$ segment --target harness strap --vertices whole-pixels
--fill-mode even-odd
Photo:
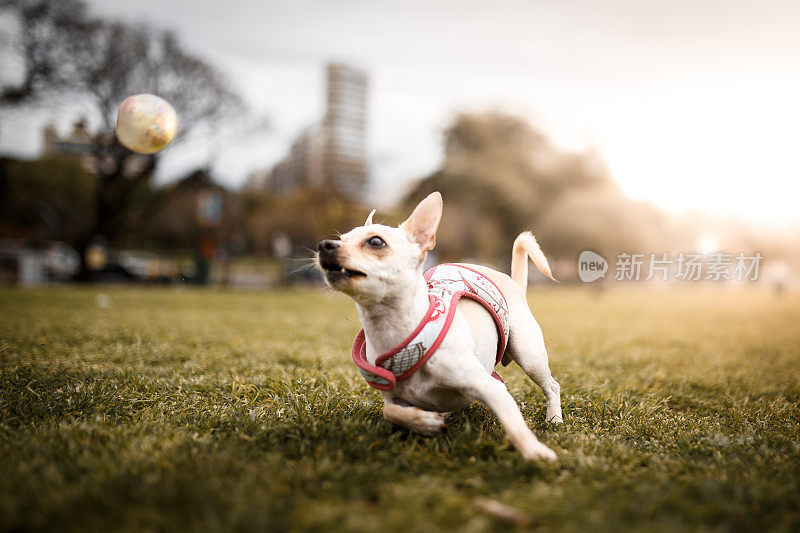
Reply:
[[[383,391],[393,390],[398,382],[410,377],[431,357],[444,339],[455,315],[457,304],[461,297],[467,297],[480,303],[493,316],[498,332],[498,344],[496,364],[500,362],[507,343],[507,326],[500,317],[498,310],[507,316],[507,304],[499,288],[486,276],[466,266],[445,264],[439,266],[454,267],[459,273],[461,281],[452,279],[431,281],[438,266],[431,269],[424,275],[429,287],[429,306],[423,318],[413,332],[401,343],[391,350],[380,355],[372,365],[366,358],[366,342],[364,330],[360,330],[354,341],[351,354],[353,360],[370,386]],[[494,301],[494,306],[479,294],[479,290],[471,284],[461,273],[461,268],[471,272],[475,280],[486,281],[499,298],[494,297],[483,288],[483,293]],[[445,283],[463,283],[464,290],[455,291],[451,295]],[[449,305],[433,292],[451,296]],[[502,379],[494,370],[491,375],[502,382]],[[436,337],[431,336],[437,332],[436,328],[440,328]]]
[[[364,328],[360,330],[355,338],[352,350],[352,358],[362,374],[371,386],[380,390],[388,391],[394,388],[398,379],[406,379],[423,364],[433,353],[438,344],[422,356],[416,365],[398,377],[391,371],[380,365],[408,346],[410,342],[420,335],[423,329],[429,322],[432,316],[436,312],[439,302],[433,295],[429,295],[429,307],[424,317],[413,332],[401,343],[396,347],[378,357],[375,365],[369,363],[366,356],[366,342]]]

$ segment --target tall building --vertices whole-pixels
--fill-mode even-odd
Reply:
[[[267,171],[258,171],[251,174],[247,187],[251,189],[265,189],[278,194],[283,194],[306,187],[330,188],[349,198],[360,199],[367,184],[368,176],[368,159],[366,146],[367,96],[368,84],[367,75],[361,70],[341,64],[329,64],[326,70],[326,110],[321,122],[306,129],[293,142],[287,155]]]
[[[367,77],[364,72],[344,65],[331,64],[327,66],[327,99],[326,112],[323,122],[323,129],[325,141],[324,172],[326,182],[348,197],[360,198],[367,183],[366,123],[367,115]]]

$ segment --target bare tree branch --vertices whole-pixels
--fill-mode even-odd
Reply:
[[[183,50],[172,33],[141,24],[135,26],[88,17],[83,2],[76,0],[4,0],[0,5],[17,12],[21,25],[21,52],[25,67],[23,82],[19,86],[7,89],[0,96],[0,105],[17,106],[70,94],[80,94],[89,96],[95,111],[102,118],[105,129],[112,129],[118,104],[131,94],[154,93],[167,100],[176,108],[181,122],[181,131],[184,135],[199,122],[210,121],[244,112],[244,105],[240,98],[229,89],[219,73],[206,63]]]

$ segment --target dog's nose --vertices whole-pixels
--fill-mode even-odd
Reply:
[[[328,239],[329,240],[324,240],[319,243],[318,248],[319,252],[329,252],[327,253],[333,252],[340,247],[340,241]]]

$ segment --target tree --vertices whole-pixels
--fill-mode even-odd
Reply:
[[[67,98],[80,100],[88,110],[101,118],[105,133],[97,136],[92,147],[93,167],[97,178],[95,220],[91,228],[76,244],[85,261],[85,250],[97,234],[114,243],[124,229],[124,212],[142,184],[148,182],[157,162],[157,156],[140,156],[121,146],[112,132],[117,106],[127,96],[139,93],[154,93],[169,101],[176,109],[180,118],[180,137],[186,138],[188,132],[199,124],[210,123],[241,112],[244,107],[239,97],[230,91],[220,75],[206,63],[184,51],[172,33],[145,26],[111,22],[89,16],[81,0],[3,0],[0,6],[13,10],[19,18],[21,30],[16,48],[25,65],[23,80],[18,86],[5,89],[0,96],[0,106],[15,107]],[[85,278],[90,272],[84,261],[82,272]]]
[[[533,230],[546,252],[553,258],[574,260],[584,248],[606,253],[642,249],[651,244],[669,242],[669,227],[664,214],[653,207],[627,199],[613,180],[598,155],[590,151],[572,152],[559,149],[542,133],[520,118],[502,113],[460,114],[444,132],[444,161],[439,169],[419,182],[406,199],[406,209],[434,190],[440,190],[445,198],[444,222],[440,227],[437,250],[443,259],[454,260],[467,258],[504,264],[510,261],[509,253],[514,239],[522,230]]]
[[[53,238],[74,242],[90,230],[94,219],[94,206],[92,202],[95,183],[94,176],[84,168],[82,161],[73,157],[57,156],[48,156],[35,161],[23,161],[0,158],[0,222],[6,235],[27,234],[33,244],[42,244]]]
[[[406,207],[410,208],[432,190],[439,190],[445,196],[445,218],[455,224],[443,223],[437,249],[443,258],[452,259],[470,258],[486,261],[506,261],[512,243],[517,234],[524,229],[535,229],[553,204],[570,190],[618,191],[598,157],[591,153],[573,153],[560,150],[543,134],[519,117],[497,112],[459,115],[444,132],[444,160],[439,169],[419,182],[407,198]],[[477,232],[466,228],[481,228]]]

